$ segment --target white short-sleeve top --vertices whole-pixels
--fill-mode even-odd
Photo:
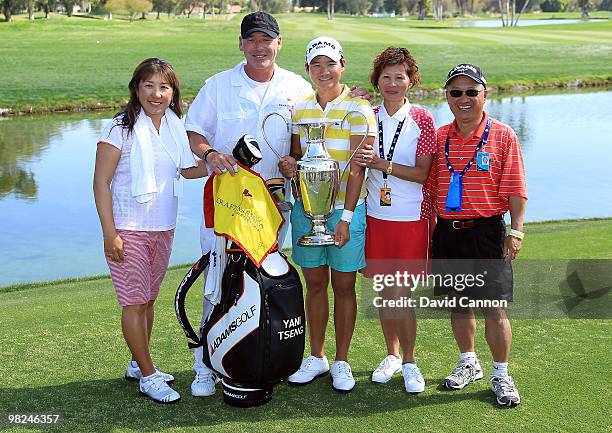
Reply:
[[[136,201],[131,191],[130,155],[134,134],[128,135],[126,130],[119,123],[120,117],[115,117],[104,129],[97,143],[107,143],[121,150],[121,156],[111,183],[112,203],[114,221],[117,229],[140,231],[164,231],[174,229],[176,225],[178,206],[178,198],[174,194],[174,181],[177,177],[177,166],[170,155],[176,156],[178,149],[173,139],[165,116],[162,119],[159,132],[155,128],[150,118],[146,117],[151,134],[154,158],[154,169],[156,185],[158,191],[151,200],[145,203],[140,203]]]
[[[393,163],[414,167],[416,163],[416,158],[429,154],[436,154],[436,132],[432,115],[423,108],[411,105],[408,101],[391,117],[387,112],[383,103],[376,111],[376,123],[382,123],[383,133],[383,155],[387,157],[396,131],[400,122],[404,121],[392,158]],[[380,206],[380,192],[384,185],[383,173],[379,170],[368,170],[368,175],[366,183],[367,191],[367,214],[372,217],[383,220],[392,221],[416,221],[429,218],[431,214],[432,202],[429,180],[423,184],[400,179],[394,176],[388,176],[386,185],[391,191],[391,206]],[[378,137],[374,144],[375,149],[379,152],[379,142]]]

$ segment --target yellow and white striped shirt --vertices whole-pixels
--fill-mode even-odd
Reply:
[[[350,89],[345,85],[341,94],[334,100],[327,103],[324,111],[320,106],[314,93],[299,102],[294,106],[292,118],[292,134],[299,134],[302,154],[306,153],[306,136],[304,130],[296,125],[300,123],[321,122],[335,122],[327,127],[325,131],[325,142],[327,150],[331,157],[339,162],[340,174],[344,169],[350,156],[350,135],[361,135],[376,136],[376,122],[374,113],[368,101],[350,96]],[[340,188],[335,204],[336,209],[344,206],[349,169],[348,168],[340,182]],[[343,125],[339,124],[350,111],[357,111],[365,116],[354,113],[348,116]],[[360,199],[365,198],[365,188],[363,185],[360,194]]]

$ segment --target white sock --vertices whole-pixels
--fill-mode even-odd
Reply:
[[[477,357],[475,352],[461,352],[460,355],[460,362],[463,363],[468,363],[473,364],[477,363]]]
[[[139,366],[137,362],[133,360],[130,361],[130,366],[133,368],[139,368]]]
[[[508,363],[496,362],[494,360],[493,365],[493,377],[507,377],[508,375]]]

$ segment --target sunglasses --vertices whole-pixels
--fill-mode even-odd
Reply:
[[[448,91],[449,95],[454,98],[458,98],[462,96],[464,93],[469,97],[474,97],[478,96],[479,93],[485,91],[485,89],[479,90],[475,89],[471,88],[473,89],[468,89],[464,91],[455,89]]]

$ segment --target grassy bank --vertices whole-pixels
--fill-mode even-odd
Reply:
[[[560,220],[526,223],[525,230],[528,235],[524,241],[519,259],[526,260],[544,259],[549,260],[592,259],[612,259],[612,240],[608,235],[612,230],[612,218],[592,218],[588,219]],[[79,284],[108,279],[108,275],[96,275],[84,277],[64,279],[57,281],[47,281],[0,286],[0,294],[5,293],[50,287],[67,284]],[[170,271],[186,272],[191,264],[169,266]]]
[[[6,113],[100,108],[120,105],[127,94],[125,89],[132,70],[139,61],[150,56],[164,57],[174,64],[181,80],[185,100],[193,98],[207,77],[232,66],[242,58],[237,43],[240,15],[231,20],[172,19],[135,21],[56,17],[49,20],[21,21],[0,24],[0,62],[3,66],[2,77],[3,89],[0,95],[0,112]],[[606,22],[503,29],[456,28],[445,22],[366,18],[340,16],[331,25],[323,15],[288,14],[278,16],[285,40],[278,63],[291,70],[303,73],[303,52],[306,41],[318,35],[326,34],[338,38],[344,46],[348,64],[343,80],[350,84],[369,86],[367,78],[373,55],[388,45],[408,46],[420,63],[423,89],[430,91],[439,88],[448,69],[454,64],[465,61],[481,64],[487,72],[490,83],[501,90],[516,88],[542,88],[558,86],[609,85],[612,81],[612,22]]]
[[[207,399],[196,399],[189,395],[191,355],[173,313],[173,294],[186,269],[178,268],[168,272],[158,303],[152,353],[158,365],[176,376],[175,388],[184,396],[178,405],[163,407],[138,396],[136,386],[121,379],[128,356],[119,327],[119,312],[109,278],[56,282],[28,290],[0,293],[0,349],[2,356],[0,371],[4,380],[0,388],[0,406],[3,412],[61,413],[65,419],[59,431],[97,432],[144,431],[201,432],[273,432],[456,431],[488,432],[493,431],[530,431],[539,432],[606,431],[610,429],[610,378],[604,368],[612,362],[610,350],[610,320],[513,320],[514,338],[510,371],[521,390],[523,402],[517,409],[501,410],[495,407],[487,382],[481,381],[461,391],[449,393],[438,389],[438,384],[456,362],[457,354],[447,320],[419,320],[417,359],[426,379],[426,391],[418,396],[405,395],[401,377],[395,377],[389,384],[374,386],[369,380],[371,371],[385,354],[378,322],[359,315],[351,350],[351,361],[358,384],[350,395],[339,395],[331,390],[328,379],[322,379],[304,388],[291,388],[284,384],[276,386],[272,403],[259,408],[240,410],[224,405],[219,394]],[[529,224],[522,258],[612,258],[611,219]],[[487,378],[492,368],[481,325],[476,346]],[[197,318],[201,299],[195,288],[189,298],[189,314]],[[329,324],[327,354],[333,355],[333,327]],[[568,363],[578,376],[568,378]],[[13,431],[10,427],[0,424],[0,431]]]

